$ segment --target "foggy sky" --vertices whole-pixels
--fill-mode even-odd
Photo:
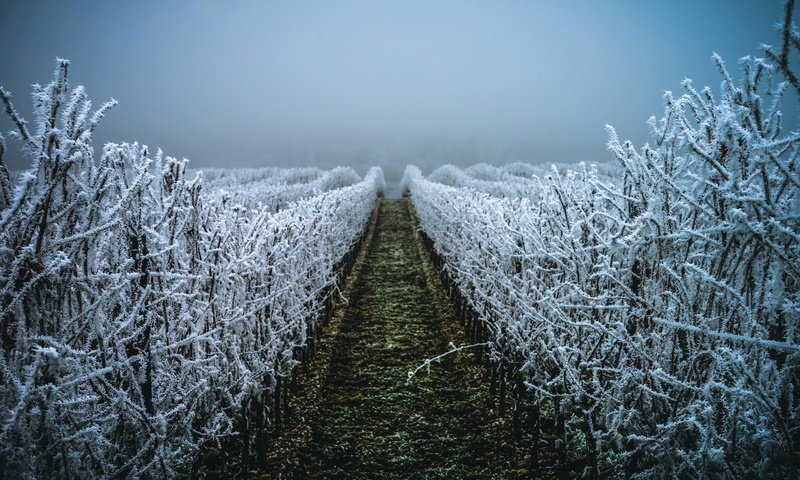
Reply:
[[[738,75],[737,59],[745,55],[762,55],[760,43],[780,43],[774,23],[782,17],[782,1],[531,1],[273,2],[251,1],[116,2],[98,1],[5,1],[0,9],[0,83],[13,92],[16,105],[30,120],[30,84],[50,82],[55,56],[71,59],[70,84],[83,84],[96,105],[112,97],[120,101],[95,133],[95,150],[106,141],[139,141],[173,156],[189,158],[191,167],[230,166],[352,165],[363,174],[368,165],[382,165],[390,178],[399,176],[405,163],[415,163],[428,170],[441,163],[467,165],[475,163],[607,161],[605,123],[613,124],[621,136],[640,144],[648,141],[646,119],[662,115],[664,90],[679,91],[684,76],[718,91],[719,80],[709,59],[713,51],[723,56],[731,70]],[[11,168],[25,168],[28,163],[13,148],[6,161]],[[4,115],[0,121],[3,132],[12,127]]]

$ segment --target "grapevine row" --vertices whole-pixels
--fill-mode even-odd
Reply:
[[[274,214],[268,207],[243,208],[217,195],[204,195],[202,175],[186,175],[186,161],[163,156],[137,144],[107,144],[98,159],[94,153],[90,135],[111,103],[94,112],[82,87],[70,88],[67,81],[68,62],[59,60],[52,83],[34,89],[35,131],[16,113],[8,92],[0,90],[2,100],[33,167],[14,183],[0,160],[0,445],[0,478],[171,478],[198,469],[206,455],[236,439],[242,447],[241,468],[247,469],[252,450],[261,464],[286,394],[283,386],[297,364],[307,356],[345,264],[364,231],[384,182],[381,169],[371,169],[363,180],[303,199]]]
[[[800,134],[782,132],[779,105],[786,84],[771,86],[773,68],[760,59],[743,59],[743,81],[735,85],[720,58],[713,58],[724,82],[719,100],[707,88],[699,91],[685,80],[681,97],[668,96],[663,120],[651,123],[653,143],[638,151],[610,130],[609,146],[621,166],[620,181],[608,182],[589,166],[530,178],[535,190],[523,196],[503,196],[466,174],[450,171],[456,187],[425,179],[416,167],[408,167],[404,183],[421,226],[448,281],[454,286],[453,297],[475,340],[489,342],[489,357],[515,397],[517,408],[525,408],[533,438],[540,438],[543,410],[553,417],[559,468],[567,468],[568,450],[582,459],[580,466],[590,478],[605,476],[696,478],[797,478],[800,473],[800,291]],[[767,105],[762,100],[768,92],[774,99]],[[532,445],[534,464],[539,441]]]

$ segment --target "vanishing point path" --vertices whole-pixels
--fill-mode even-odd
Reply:
[[[291,404],[293,421],[270,454],[270,468],[263,478],[354,479],[411,479],[440,478],[467,479],[520,478],[524,473],[521,455],[511,446],[509,420],[497,416],[482,369],[473,353],[465,351],[449,356],[418,374],[410,385],[406,382],[408,373],[429,358],[449,350],[448,344],[464,345],[466,341],[419,236],[407,200],[381,200],[367,240],[343,291],[344,298],[325,331],[319,351]]]

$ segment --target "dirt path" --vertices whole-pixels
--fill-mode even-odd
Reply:
[[[271,478],[348,479],[394,478],[517,478],[518,458],[508,439],[510,429],[507,419],[496,418],[481,369],[470,352],[453,355],[431,368],[431,374],[421,373],[410,385],[406,383],[407,373],[425,360],[449,349],[447,343],[466,344],[430,260],[417,236],[406,200],[383,200],[372,236],[354,270],[344,294],[348,298],[326,332],[321,351],[292,406],[295,419],[284,436],[285,440],[271,453]]]

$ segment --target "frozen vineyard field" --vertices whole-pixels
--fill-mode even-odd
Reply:
[[[139,479],[268,478],[579,478],[800,479],[800,133],[784,128],[783,95],[800,95],[800,83],[788,63],[800,50],[800,34],[793,29],[791,0],[787,3],[781,53],[764,46],[765,58],[740,58],[738,82],[718,55],[711,57],[722,83],[718,93],[683,80],[680,94],[666,93],[662,119],[650,119],[650,141],[639,148],[607,126],[609,163],[440,166],[425,173],[410,164],[399,183],[402,199],[386,199],[383,169],[315,168],[189,169],[188,163],[136,143],[108,143],[96,152],[91,135],[115,101],[94,108],[84,88],[68,84],[69,61],[59,59],[50,84],[33,88],[33,123],[22,118],[4,87],[0,99],[13,128],[0,144],[0,480],[67,478]],[[9,172],[3,159],[11,142],[32,165],[24,172]]]

